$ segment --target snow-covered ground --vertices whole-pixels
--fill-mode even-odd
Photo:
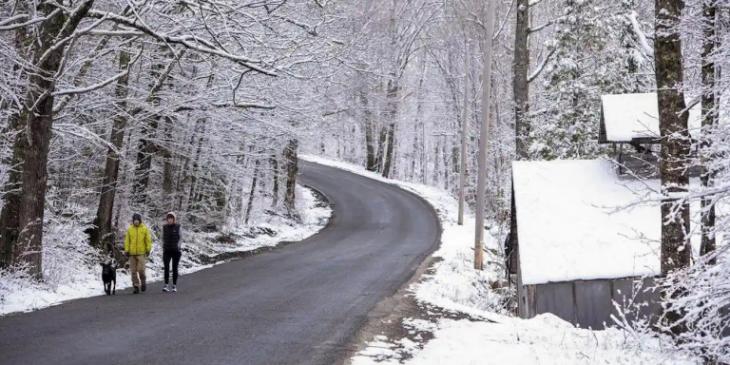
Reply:
[[[388,340],[380,339],[372,342],[353,360],[353,364],[397,364],[401,363],[422,365],[437,364],[493,364],[497,365],[514,364],[570,365],[575,364],[692,364],[696,363],[668,349],[670,345],[655,338],[636,338],[616,329],[597,331],[579,329],[553,315],[544,314],[529,320],[500,316],[493,317],[494,322],[443,319],[433,324],[434,338],[421,348],[412,343],[410,347],[398,346]],[[408,349],[410,357],[404,361],[404,352],[401,348]]]
[[[396,184],[421,196],[433,206],[439,215],[443,229],[441,246],[433,255],[440,259],[434,264],[433,271],[408,288],[422,306],[435,317],[431,320],[406,318],[401,325],[411,333],[410,338],[387,338],[379,335],[350,361],[355,365],[382,364],[585,364],[693,364],[699,363],[676,351],[666,339],[613,328],[601,331],[580,329],[552,315],[546,314],[527,320],[514,317],[505,305],[510,292],[503,287],[504,275],[496,229],[486,232],[486,269],[480,272],[473,269],[474,216],[467,213],[464,226],[457,225],[457,201],[447,192],[428,186],[385,179],[356,165],[312,156],[302,156],[303,159],[343,169],[378,180]],[[434,339],[423,341],[423,332],[431,333]],[[460,314],[470,319],[454,319]],[[438,313],[451,313],[447,317]],[[440,310],[427,309],[435,307]]]
[[[44,282],[40,283],[29,279],[22,271],[9,272],[0,270],[0,315],[16,312],[35,310],[75,299],[103,294],[100,263],[103,259],[88,243],[88,236],[83,232],[86,227],[74,218],[53,217],[45,226],[43,257]],[[221,255],[275,246],[281,242],[299,241],[316,233],[326,225],[332,212],[329,206],[318,199],[311,189],[297,185],[297,206],[300,217],[299,222],[280,216],[272,216],[250,228],[246,227],[227,229],[222,232],[204,233],[186,232],[183,226],[183,255],[180,265],[181,276],[215,265],[203,262],[200,258],[215,258]],[[147,268],[148,281],[162,280],[162,270],[161,249],[156,238]],[[131,287],[131,280],[128,274],[120,269],[117,273],[117,289]],[[184,291],[184,277],[179,280]]]

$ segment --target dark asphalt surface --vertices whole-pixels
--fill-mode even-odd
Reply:
[[[175,294],[161,293],[161,283],[152,283],[144,295],[131,295],[129,291],[118,292],[116,296],[101,296],[73,301],[36,312],[0,317],[0,364],[331,364],[341,359],[354,335],[376,303],[393,294],[414,272],[422,260],[436,248],[440,233],[435,212],[426,202],[392,185],[378,182],[339,170],[310,163],[301,163],[301,182],[326,194],[333,206],[334,216],[328,227],[309,239],[268,252],[223,264],[179,278],[181,291]]]

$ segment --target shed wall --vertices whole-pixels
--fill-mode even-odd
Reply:
[[[576,310],[574,302],[573,286],[571,282],[565,282],[561,283],[552,283],[535,285],[535,314],[539,314],[548,312],[556,315],[561,318],[574,323],[576,320]]]
[[[584,328],[602,329],[613,324],[611,316],[617,313],[613,303],[614,301],[621,307],[626,307],[632,304],[639,303],[644,304],[637,315],[655,321],[661,313],[660,297],[658,292],[647,291],[633,287],[637,280],[630,278],[620,278],[618,279],[584,280],[521,286],[517,290],[520,296],[519,313],[522,318],[530,318],[538,314],[551,313],[567,321]],[[653,279],[644,279],[641,287],[647,287],[653,284]],[[633,323],[636,319],[636,315],[632,313],[627,316],[628,321]]]
[[[575,323],[584,328],[605,328],[604,323],[610,323],[610,315],[613,310],[611,281],[605,280],[595,280],[591,281],[582,281],[574,283],[574,287],[576,319]]]

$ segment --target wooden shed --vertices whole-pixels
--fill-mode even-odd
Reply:
[[[601,116],[598,143],[629,144],[639,145],[644,144],[658,144],[660,135],[658,113],[658,98],[656,93],[631,93],[627,94],[610,94],[601,96]],[[698,132],[701,126],[701,103],[694,103],[689,110],[688,122],[690,135]]]
[[[598,142],[602,144],[609,144],[613,146],[613,158],[619,162],[618,174],[629,173],[646,178],[659,178],[659,147],[660,137],[658,111],[658,101],[656,93],[632,93],[630,94],[617,94],[601,95],[601,116],[599,130]],[[701,127],[701,103],[692,103],[690,108],[688,118],[688,131],[692,137],[698,135]],[[690,169],[691,176],[699,176],[701,169],[694,167]]]
[[[632,181],[617,176],[613,162],[606,160],[570,160],[566,161],[517,161],[513,163],[513,207],[512,228],[507,244],[509,270],[517,288],[519,315],[526,319],[547,311],[584,328],[602,329],[612,324],[611,315],[615,312],[614,301],[620,304],[632,301],[647,304],[639,314],[644,317],[656,318],[661,310],[658,293],[642,290],[634,284],[646,285],[651,283],[651,278],[660,273],[660,211],[657,203],[636,203],[644,196],[651,193],[651,188],[658,187],[659,181]]]

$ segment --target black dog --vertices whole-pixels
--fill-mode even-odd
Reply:
[[[116,271],[117,267],[115,262],[111,261],[113,262],[101,263],[102,269],[102,280],[104,284],[104,289],[107,295],[115,295],[116,279]]]

